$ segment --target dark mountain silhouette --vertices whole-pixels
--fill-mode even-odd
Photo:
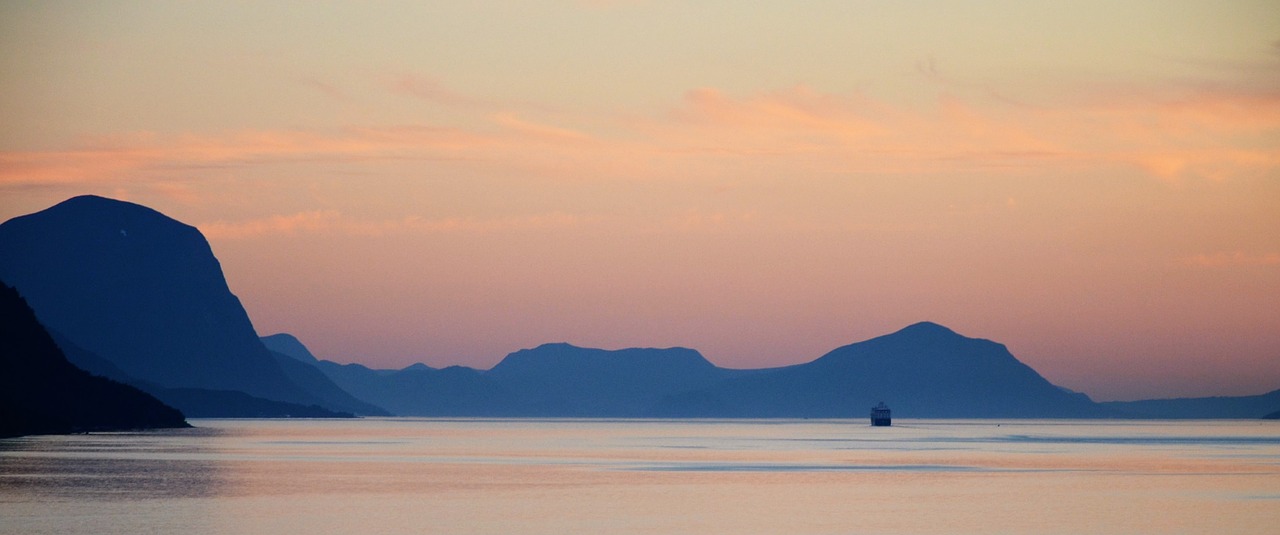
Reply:
[[[73,343],[64,336],[52,329],[47,329],[55,343],[72,364],[95,375],[126,384],[136,385],[139,381],[125,373],[109,361]]]
[[[156,384],[138,380],[126,374],[108,361],[72,343],[51,330],[50,334],[71,363],[93,374],[133,386],[155,397],[166,404],[178,409],[189,418],[275,418],[298,417],[351,417],[352,414],[306,405],[269,400],[234,391],[187,388],[166,388]]]
[[[1101,417],[1110,414],[1081,394],[1074,394],[1056,387],[1011,355],[1003,345],[991,341],[964,337],[939,324],[920,322],[891,334],[839,348],[810,363],[776,369],[729,380],[709,388],[667,398],[658,412],[672,416],[739,417],[863,417],[874,402],[885,401],[891,406],[896,417]]]
[[[730,370],[716,367],[693,350],[679,348],[603,350],[554,343],[512,353],[488,372],[458,366],[438,370],[420,364],[396,371],[319,361],[291,335],[277,335],[260,340],[237,298],[231,294],[207,242],[197,230],[143,206],[86,195],[0,225],[0,274],[25,294],[40,320],[52,329],[70,358],[100,373],[143,387],[203,415],[215,412],[218,402],[241,408],[254,399],[293,403],[290,414],[311,405],[363,414],[439,415],[628,417],[659,416],[739,417],[861,417],[874,401],[887,401],[901,417],[1086,417],[1116,414],[1083,396],[1054,386],[994,342],[963,337],[940,325],[922,322],[885,336],[839,348],[814,361],[800,365],[764,370]],[[282,411],[259,404],[253,414]]]
[[[388,395],[397,399],[385,401],[394,404],[388,409],[399,414],[413,416],[518,416],[519,403],[506,388],[471,367],[451,366],[441,369],[406,368],[384,376],[382,383]]]
[[[191,418],[355,418],[351,412],[337,411],[317,405],[305,405],[265,399],[237,391],[188,388],[164,388],[151,386],[142,388],[165,402],[179,408]]]
[[[1263,416],[1262,418],[1265,419],[1280,419],[1280,411],[1274,411]]]
[[[140,384],[208,391],[239,391],[265,399],[307,405],[326,403],[322,398],[295,383],[261,343],[238,299],[229,291],[219,264],[200,231],[140,205],[93,196],[80,196],[34,214],[11,219],[0,226],[0,275],[23,293],[41,321],[57,332],[62,340],[97,356]]]
[[[262,338],[264,343],[285,358],[292,357],[298,365],[309,366],[325,376],[344,391],[357,398],[398,416],[490,416],[509,415],[515,403],[509,392],[474,369],[459,366],[437,369],[418,363],[399,370],[374,370],[359,364],[341,364],[316,358],[307,347],[290,334],[281,333]],[[374,413],[356,411],[360,414],[379,415]]]
[[[94,431],[110,431],[155,428],[189,427],[182,413],[137,389],[105,378],[94,376],[70,363],[38,320],[24,299],[11,287],[0,283],[0,438],[32,434],[53,434]]]
[[[491,370],[482,371],[460,366],[435,369],[420,363],[398,370],[376,370],[357,364],[344,365],[319,359],[314,365],[347,392],[403,416],[505,416],[606,417],[648,416],[656,402],[671,394],[709,385],[736,372],[717,368],[695,351],[686,349],[631,349],[612,351],[576,347],[566,344],[547,344],[540,347],[513,352]],[[316,357],[300,342],[290,335],[274,335],[268,344],[288,348],[302,363]]]
[[[568,344],[548,344],[510,354],[490,371],[458,367],[437,370],[419,364],[400,370],[375,370],[356,364],[342,365],[322,360],[315,365],[345,390],[399,415],[466,416],[607,417],[865,417],[870,404],[887,400],[900,417],[1103,417],[1116,415],[1080,394],[1054,386],[995,342],[964,337],[934,323],[919,323],[889,335],[839,348],[812,362],[783,368],[744,370],[719,369],[695,351],[683,348],[606,350],[575,347]]]
[[[528,416],[615,417],[652,416],[654,408],[662,399],[676,394],[710,386],[732,375],[732,371],[716,367],[696,351],[684,348],[603,350],[578,347],[557,342],[511,353],[484,375],[511,391],[520,404],[512,409],[517,415]]]
[[[391,416],[389,412],[382,408],[353,396],[335,383],[315,365],[316,361],[312,363],[303,362],[287,355],[272,351],[271,354],[290,381],[298,385],[309,394],[320,400],[326,407],[363,416]]]
[[[1263,417],[1280,406],[1280,389],[1265,394],[1250,396],[1185,398],[1163,399],[1120,402],[1105,402],[1101,404],[1126,416],[1137,418],[1176,419],[1219,419],[1223,418],[1254,419]]]
[[[457,366],[440,369],[414,365],[401,370],[374,370],[358,364],[344,365],[322,360],[316,366],[342,388],[360,398],[366,399],[398,416],[511,416],[516,403],[510,392],[475,369]]]
[[[317,366],[348,392],[386,408],[397,415],[415,416],[596,417],[641,417],[653,415],[652,408],[666,396],[711,384],[734,373],[714,366],[695,351],[684,349],[631,349],[612,351],[576,347],[566,344],[547,344],[540,347],[513,352],[491,370],[481,371],[459,365],[437,370],[419,363],[396,371],[371,369],[357,364],[342,365],[322,360]]]
[[[272,351],[306,363],[313,364],[319,361],[309,350],[306,346],[301,343],[297,338],[290,334],[286,333],[271,334],[260,338],[265,347]]]
[[[317,365],[320,361],[293,335],[286,333],[279,333],[260,338],[289,378],[309,393],[324,401],[327,406],[364,416],[391,416],[387,410],[357,398],[338,385],[319,369]]]

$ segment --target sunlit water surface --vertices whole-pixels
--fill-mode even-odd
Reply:
[[[284,534],[365,533],[530,534],[609,533],[833,533],[1019,533],[1280,533],[1280,422],[1247,422],[898,420],[892,428],[871,428],[864,420],[694,421],[361,419],[348,421],[195,420],[196,430],[0,439],[0,532],[19,534],[263,533]]]

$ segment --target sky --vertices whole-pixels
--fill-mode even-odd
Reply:
[[[322,358],[395,369],[416,362],[489,368],[511,351],[557,341],[592,347],[693,347],[721,367],[752,368],[807,362],[835,348],[928,319],[968,336],[996,340],[1051,381],[1101,400],[1263,393],[1280,387],[1280,6],[1271,1],[890,2],[876,1],[526,1],[490,2],[4,2],[0,17],[0,221],[43,209],[74,195],[99,194],[149,206],[202,230],[260,334],[292,332]]]

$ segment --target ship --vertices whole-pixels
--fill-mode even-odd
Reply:
[[[871,425],[874,426],[891,426],[891,412],[889,407],[882,401],[871,409],[870,413]]]

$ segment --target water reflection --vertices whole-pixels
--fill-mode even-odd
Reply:
[[[1270,533],[1280,521],[1275,482],[1280,480],[1280,425],[1249,422],[1069,422],[903,421],[901,426],[874,429],[852,421],[676,421],[367,419],[352,421],[195,421],[199,429],[0,440],[0,533],[584,533]]]
[[[909,465],[897,464],[875,465],[837,464],[736,463],[682,463],[680,464],[646,464],[632,467],[628,470],[664,472],[832,472],[855,471],[873,471],[892,472],[897,471],[912,472],[968,472],[986,470],[992,470],[978,467],[951,465]]]
[[[0,441],[0,492],[8,497],[27,496],[38,498],[68,498],[92,500],[120,500],[211,497],[220,494],[225,485],[211,451],[199,444],[221,433],[218,429],[189,429],[151,432],[29,437]]]

